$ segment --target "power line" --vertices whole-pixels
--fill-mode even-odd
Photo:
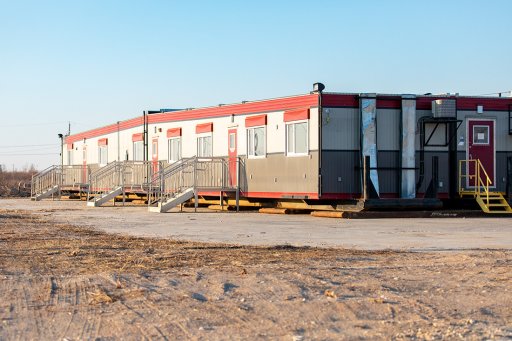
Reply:
[[[61,155],[58,153],[22,153],[10,154],[0,153],[0,156],[28,156],[45,155]]]
[[[60,146],[60,144],[35,144],[33,145],[10,145],[0,146],[0,148],[17,148],[34,147],[40,147],[51,146],[53,147]]]
[[[41,123],[25,124],[21,124],[3,125],[5,124],[0,125],[0,127],[20,127],[37,126],[41,126],[56,125],[65,123],[66,124],[69,122],[67,121],[62,121],[60,122],[53,122]]]

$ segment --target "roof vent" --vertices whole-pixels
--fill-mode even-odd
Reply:
[[[434,118],[455,118],[456,116],[456,101],[452,99],[439,99],[432,101],[432,113]]]
[[[321,83],[314,83],[313,86],[313,92],[320,92],[320,93],[325,89],[325,85]]]

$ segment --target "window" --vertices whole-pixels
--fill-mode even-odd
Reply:
[[[261,127],[252,127],[247,129],[247,153],[248,157],[252,158],[256,158],[260,157],[261,158],[265,157],[266,152],[266,148],[265,127],[263,126]]]
[[[105,144],[104,146],[99,146],[98,149],[98,163],[101,165],[106,165],[108,162],[108,148]]]
[[[475,125],[473,127],[473,144],[484,145],[488,145],[489,143],[489,126]]]
[[[308,124],[307,120],[302,122],[295,122],[286,124],[286,151],[287,155],[308,155]]]
[[[133,160],[136,161],[141,161],[144,159],[143,152],[143,141],[134,141],[133,144]]]
[[[211,157],[212,155],[212,137],[211,135],[207,135],[205,136],[201,136],[197,137],[197,156],[200,157]]]
[[[181,137],[177,137],[173,138],[168,139],[168,149],[169,153],[168,157],[169,163],[175,162],[181,159]]]
[[[69,150],[67,150],[67,164],[69,165],[73,165],[73,150],[71,149]]]
[[[153,140],[152,145],[152,158],[153,160],[157,160],[158,158],[158,142],[157,140]]]

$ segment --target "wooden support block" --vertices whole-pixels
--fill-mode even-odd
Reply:
[[[261,208],[260,210],[259,208],[259,213],[274,214],[289,214],[290,212],[290,210],[289,209],[279,208]]]
[[[209,204],[208,209],[212,210],[223,211],[233,211],[233,207],[225,205],[224,206],[218,205],[210,205]]]
[[[310,215],[317,217],[336,218],[343,218],[343,212],[338,212],[320,211],[314,211],[310,213],[312,214]]]

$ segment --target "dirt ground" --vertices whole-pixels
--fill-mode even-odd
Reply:
[[[265,247],[228,245],[143,238],[104,233],[93,229],[50,222],[47,217],[17,210],[0,210],[0,340],[41,339],[64,340],[157,339],[170,340],[271,339],[294,340],[325,339],[512,339],[512,250],[480,250],[424,252],[366,251],[283,246]]]

